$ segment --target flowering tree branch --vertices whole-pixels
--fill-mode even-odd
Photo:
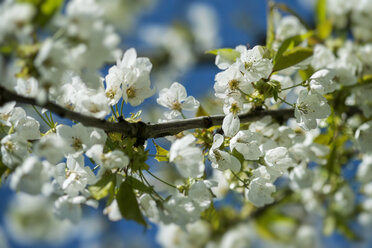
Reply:
[[[65,108],[52,102],[40,103],[32,98],[21,96],[9,90],[2,86],[0,86],[0,103],[1,105],[7,102],[14,101],[20,103],[29,104],[45,108],[57,114],[62,117],[70,119],[81,123],[86,126],[99,128],[104,130],[107,132],[118,132],[131,137],[137,137],[142,139],[163,137],[170,135],[174,135],[185,130],[196,128],[208,128],[214,126],[221,125],[225,115],[217,115],[192,118],[187,119],[154,124],[141,122],[136,122],[132,123],[122,119],[119,123],[115,123],[80,114]],[[241,122],[247,122],[259,119],[265,116],[272,116],[273,118],[285,120],[294,116],[294,109],[281,109],[279,110],[256,110],[248,113],[240,114],[239,117]]]

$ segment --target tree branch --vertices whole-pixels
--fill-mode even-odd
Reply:
[[[135,137],[143,139],[163,137],[170,135],[174,135],[185,130],[197,128],[208,128],[214,126],[221,125],[225,115],[218,115],[199,117],[182,120],[178,120],[162,123],[157,123],[155,124],[140,122],[133,123],[123,120],[118,123],[109,122],[105,120],[87,116],[64,108],[52,102],[48,101],[44,104],[38,103],[35,99],[18,95],[0,85],[0,105],[12,101],[19,103],[29,104],[45,108],[64,118],[67,118],[79,122],[88,127],[94,127],[102,129],[108,132],[118,132],[130,137]],[[271,116],[274,118],[285,120],[294,116],[294,109],[282,109],[280,110],[258,110],[239,115],[240,120],[242,123],[256,120],[266,116]]]

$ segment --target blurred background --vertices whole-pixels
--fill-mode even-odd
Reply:
[[[124,50],[131,47],[135,47],[139,55],[149,57],[153,64],[152,79],[152,85],[158,90],[169,86],[176,81],[184,85],[188,93],[201,101],[213,95],[214,76],[219,70],[214,64],[214,56],[205,54],[205,51],[223,47],[233,47],[242,44],[252,47],[258,44],[265,44],[267,2],[263,0],[140,0],[98,0],[104,9],[107,20],[115,25],[120,32],[122,40],[121,48]],[[16,197],[6,183],[0,187],[0,248],[7,247],[79,247],[83,248],[108,247],[160,247],[156,240],[157,228],[153,226],[147,230],[135,223],[127,221],[111,222],[102,214],[103,206],[96,209],[88,208],[84,209],[84,219],[77,227],[67,223],[61,223],[55,220],[47,203],[43,199],[23,197]],[[295,11],[300,14],[307,23],[313,25],[313,0],[281,0]],[[162,112],[161,108],[152,109],[156,101],[157,93],[138,108],[127,108],[126,114],[143,109],[142,119],[155,122]],[[321,237],[323,247],[343,247],[358,246],[369,247],[366,243],[352,244],[341,235],[336,233],[329,237]],[[60,123],[69,123],[68,121],[59,119],[56,115],[55,120]],[[110,65],[100,71],[104,77]],[[32,218],[27,217],[30,212],[34,213]],[[155,162],[149,161],[150,165]]]

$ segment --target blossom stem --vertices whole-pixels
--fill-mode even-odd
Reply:
[[[143,173],[140,169],[139,174],[139,175],[143,183],[150,187],[157,197],[159,197],[159,199],[164,200],[153,188],[152,185],[151,185],[143,174]],[[152,197],[155,200],[153,196],[151,195],[153,194],[149,194],[151,198]]]
[[[47,112],[45,112],[44,115],[45,117],[48,121],[51,127],[53,126],[52,122],[50,118],[51,117],[49,117]]]
[[[123,112],[124,104],[124,100],[122,100],[120,110],[120,117],[121,115],[124,119]]]
[[[152,154],[148,154],[148,156],[153,157],[168,157],[166,155],[162,155]]]
[[[156,179],[165,184],[176,189],[178,188],[176,186],[169,183],[163,180],[156,176],[148,170],[146,170],[148,173]]]
[[[182,111],[183,110],[180,111],[182,117],[184,118],[182,119],[187,119]]]
[[[231,170],[230,170],[234,176],[235,177],[244,184],[243,185],[243,186],[247,186],[246,182],[239,177],[236,173]]]
[[[290,106],[292,107],[296,107],[294,105],[288,102],[284,99],[278,96],[278,99]]]
[[[51,111],[50,113],[49,111],[50,115],[51,125],[52,123],[54,128],[55,127],[55,123],[53,119],[53,115]]]
[[[289,87],[287,87],[280,90],[282,91],[294,88],[300,86],[304,85],[303,84],[303,82],[300,83]]]
[[[44,122],[51,128],[53,127],[50,125],[50,124],[42,115],[33,104],[32,106],[35,111]]]
[[[116,112],[113,106],[111,104],[111,107],[112,113],[116,120],[117,121],[119,121],[117,116],[116,113]]]

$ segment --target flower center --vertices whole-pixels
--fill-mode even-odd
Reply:
[[[229,86],[230,90],[234,90],[238,89],[239,83],[241,82],[237,81],[239,80],[234,79],[230,80],[228,84],[229,84]]]
[[[10,142],[12,141],[7,141],[4,145],[6,150],[10,152],[13,152],[15,150],[15,146],[14,143]]]
[[[232,112],[235,116],[240,110],[240,108],[237,103],[233,103],[232,105],[231,103],[230,112]]]
[[[73,141],[72,147],[76,150],[80,150],[83,148],[82,144],[83,145],[80,139],[76,137],[72,137]]]
[[[112,90],[110,90],[106,92],[106,95],[109,99],[113,99],[115,95],[115,92]]]
[[[128,98],[134,98],[136,96],[136,92],[135,89],[134,89],[131,87],[126,90],[126,91]]]
[[[245,62],[244,65],[245,69],[248,70],[252,67],[253,63],[254,62]]]
[[[181,103],[177,100],[173,102],[172,105],[172,109],[174,110],[181,111],[182,110],[181,105]]]

